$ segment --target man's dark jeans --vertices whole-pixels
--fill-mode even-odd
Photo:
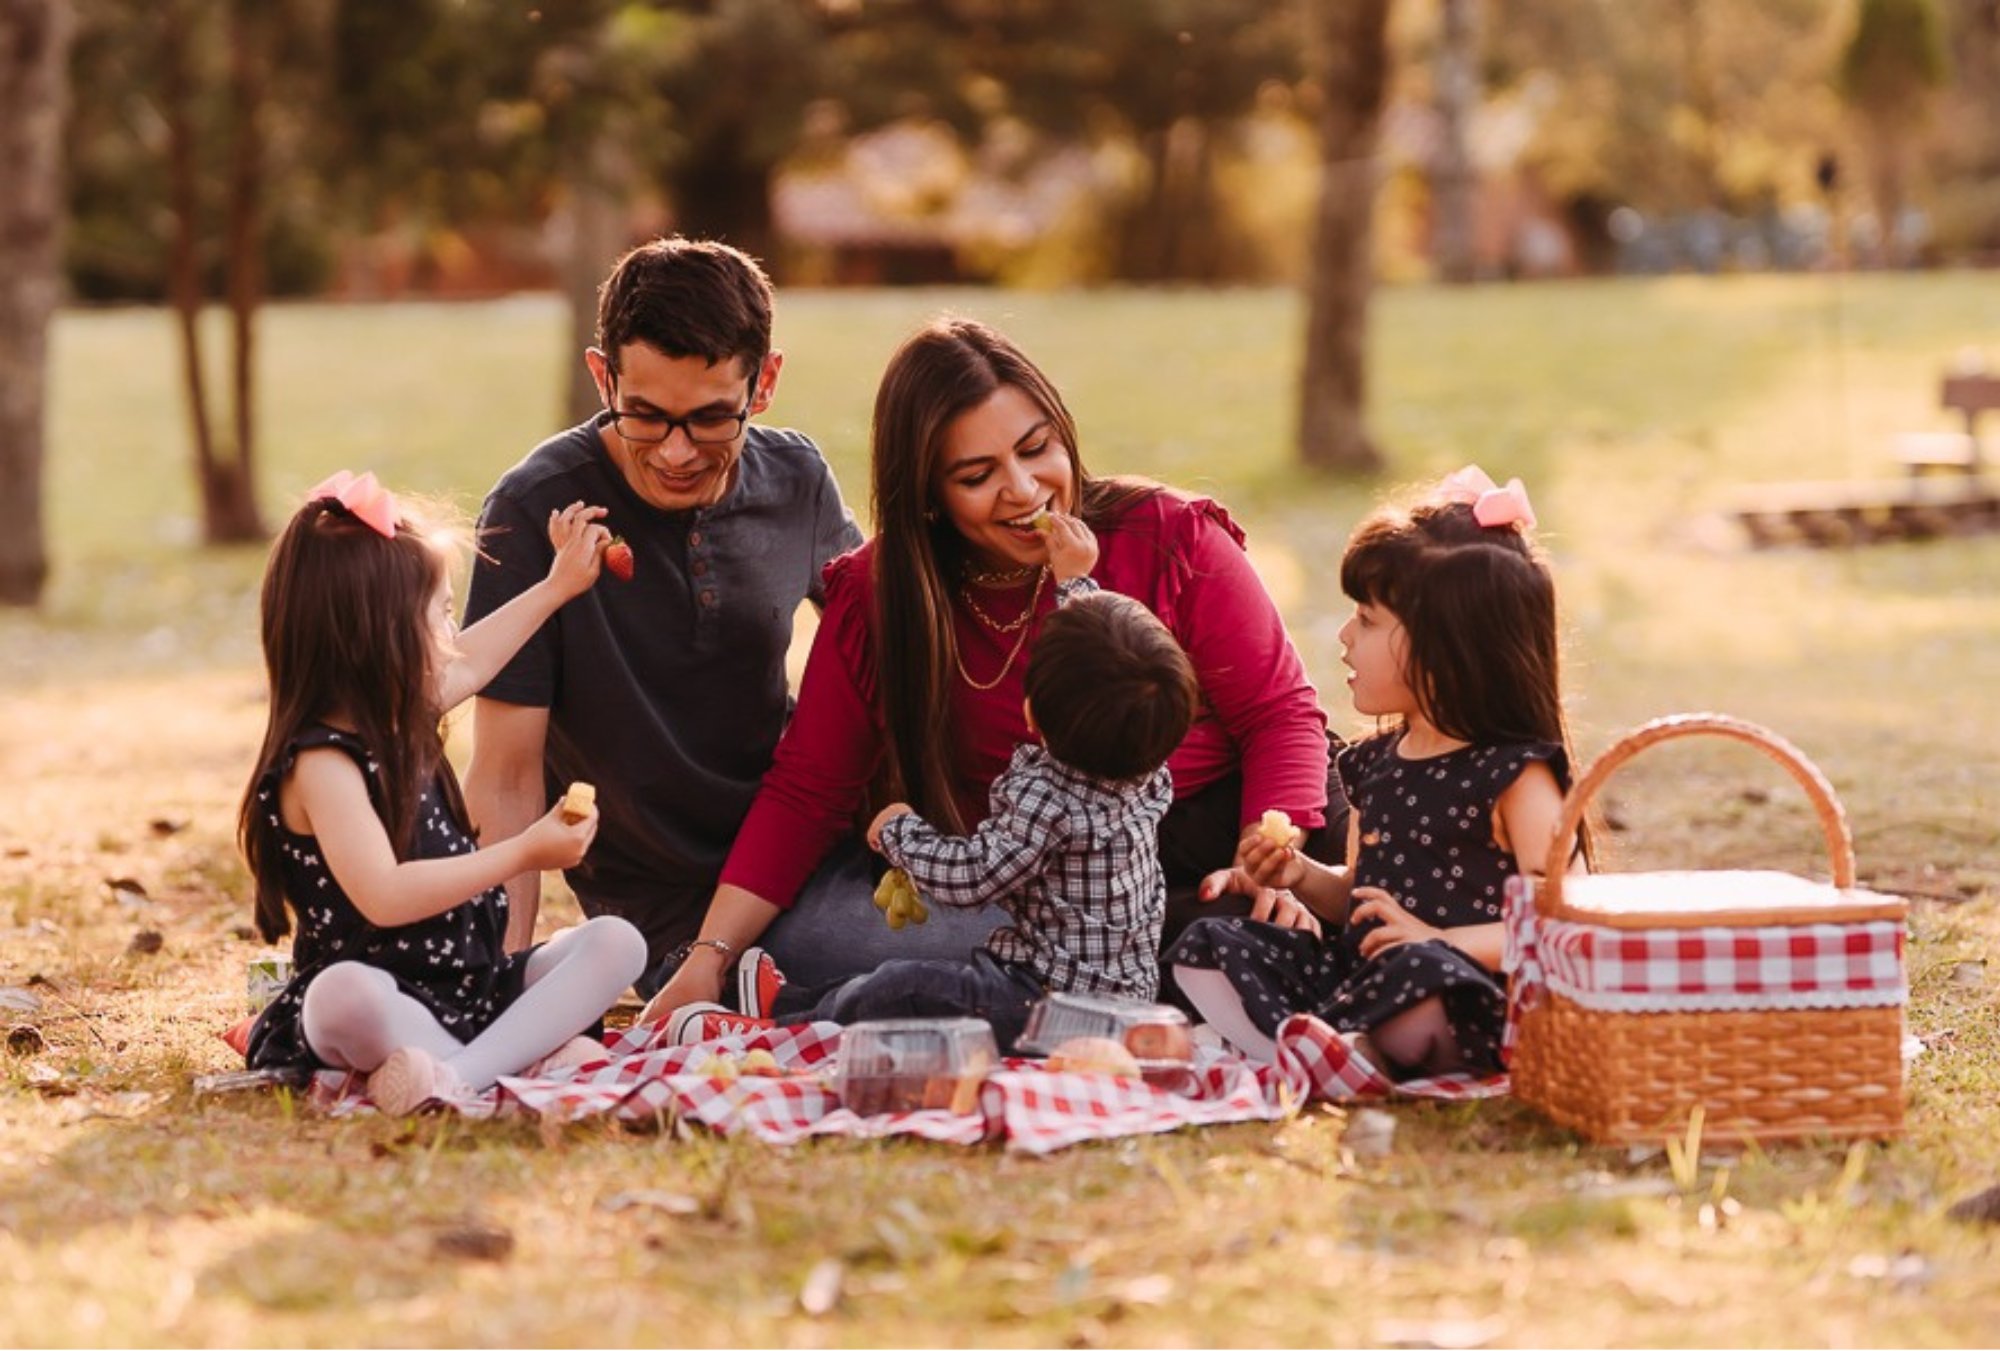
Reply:
[[[868,974],[808,990],[789,984],[779,991],[771,1012],[778,1023],[792,1025],[824,1020],[846,1025],[863,1021],[899,1018],[971,1016],[989,1022],[1002,1053],[1009,1053],[1024,1030],[1030,1008],[1046,991],[1025,967],[1000,961],[982,947],[965,959],[893,959]]]

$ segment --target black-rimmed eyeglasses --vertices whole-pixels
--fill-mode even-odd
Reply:
[[[608,407],[597,416],[598,426],[611,425],[626,441],[637,444],[658,444],[668,440],[676,428],[682,429],[691,443],[705,445],[728,444],[742,433],[754,401],[756,379],[753,375],[743,408],[735,413],[703,411],[677,418],[658,412],[646,412]],[[617,395],[615,376],[612,383],[613,400]]]

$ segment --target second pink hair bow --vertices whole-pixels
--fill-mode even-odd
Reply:
[[[1521,478],[1514,477],[1503,487],[1498,486],[1479,466],[1469,465],[1447,476],[1440,485],[1439,496],[1445,501],[1466,503],[1472,507],[1475,521],[1484,528],[1519,523],[1531,529],[1536,526],[1536,518]]]
[[[307,493],[307,502],[330,499],[338,503],[351,514],[386,538],[393,539],[397,530],[398,508],[393,494],[377,480],[372,472],[365,472],[358,476],[343,468]]]

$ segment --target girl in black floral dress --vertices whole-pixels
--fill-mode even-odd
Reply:
[[[1311,1012],[1352,1037],[1365,1057],[1397,1078],[1498,1070],[1506,1003],[1500,976],[1502,887],[1515,872],[1541,873],[1569,777],[1568,739],[1560,699],[1556,608],[1551,570],[1529,535],[1535,521],[1518,479],[1502,490],[1475,467],[1454,473],[1422,506],[1379,512],[1356,529],[1342,562],[1341,585],[1357,608],[1340,632],[1355,709],[1388,722],[1387,729],[1340,752],[1336,765],[1353,808],[1346,865],[1328,867],[1275,840],[1252,846],[1238,869],[1211,876],[1204,890],[1287,887],[1331,928],[1332,936],[1241,919],[1203,919],[1186,931],[1167,955],[1183,993],[1223,1036],[1255,1059],[1274,1059],[1276,1027],[1289,1015]]]
[[[239,835],[256,887],[256,923],[267,941],[279,941],[297,920],[292,979],[253,1025],[246,1057],[252,1068],[329,1066],[367,1072],[369,1095],[383,1111],[401,1115],[428,1101],[488,1089],[501,1075],[590,1053],[573,1042],[641,971],[646,946],[635,928],[622,919],[598,917],[529,952],[506,954],[506,879],[527,870],[575,866],[597,829],[595,808],[570,821],[559,808],[510,839],[478,847],[442,746],[442,713],[477,691],[557,608],[595,583],[608,536],[600,509],[576,503],[548,522],[556,555],[547,579],[462,634],[455,634],[443,548],[372,478],[341,473],[314,490],[273,547],[262,594],[262,631],[271,698],[265,740],[240,813]]]

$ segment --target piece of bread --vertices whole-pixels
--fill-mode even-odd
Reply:
[[[1141,1068],[1136,1058],[1121,1042],[1105,1037],[1076,1037],[1061,1043],[1047,1059],[1047,1067],[1053,1071],[1096,1074],[1137,1079],[1141,1076]]]
[[[1260,834],[1273,844],[1281,846],[1292,846],[1300,835],[1286,812],[1270,808],[1263,813],[1258,829]]]
[[[584,782],[574,782],[569,787],[560,804],[562,816],[566,821],[574,823],[589,815],[596,807],[596,790],[594,785]]]

